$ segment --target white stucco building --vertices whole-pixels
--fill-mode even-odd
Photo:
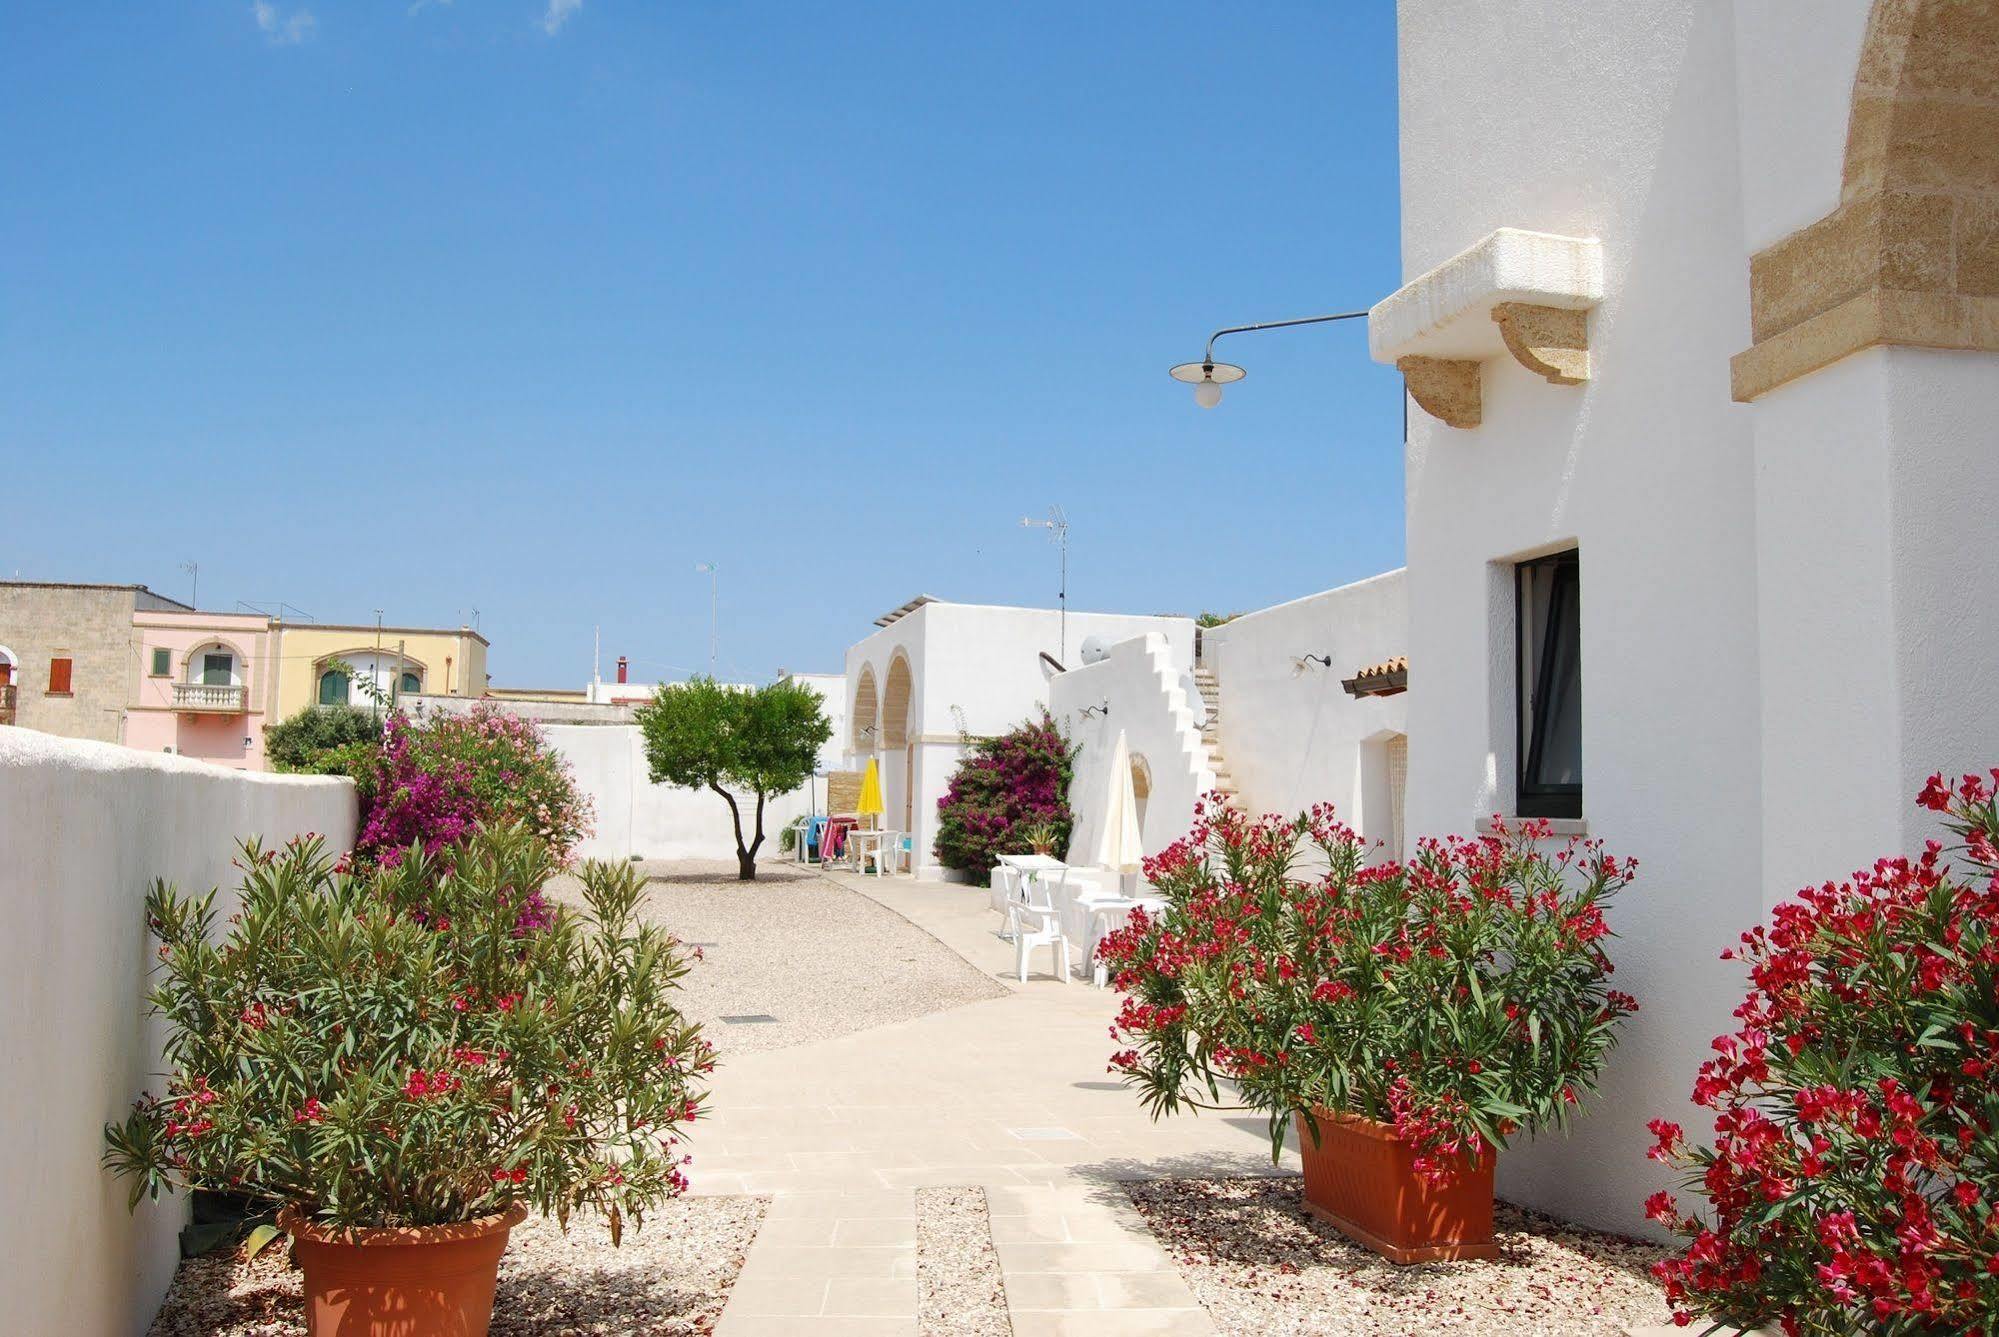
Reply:
[[[922,596],[877,619],[877,630],[848,649],[845,679],[847,765],[859,768],[872,756],[880,761],[888,827],[913,834],[914,867],[919,876],[942,876],[932,850],[937,806],[970,739],[1000,734],[1049,704],[1049,680],[1061,669],[1064,640],[1072,655],[1093,637],[1108,645],[1154,635],[1175,678],[1192,670],[1194,625],[1191,618],[1070,612],[1065,617],[1058,610],[950,603]]]
[[[1917,847],[1929,828],[1910,802],[1927,773],[1983,768],[1999,757],[1999,702],[1988,677],[1999,656],[1999,476],[1991,456],[1999,405],[1999,155],[1999,8],[1928,0],[1661,0],[1605,5],[1595,0],[1401,0],[1399,15],[1404,287],[1373,310],[1373,354],[1403,368],[1412,400],[1407,447],[1409,830],[1466,832],[1490,813],[1550,815],[1643,865],[1614,916],[1619,983],[1642,1000],[1599,1098],[1571,1137],[1522,1147],[1501,1161],[1502,1194],[1592,1225],[1638,1229],[1641,1199],[1667,1177],[1642,1158],[1648,1116],[1686,1118],[1691,1076],[1743,988],[1717,953],[1796,887]]]

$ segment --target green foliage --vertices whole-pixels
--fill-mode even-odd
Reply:
[[[939,825],[933,848],[943,866],[967,872],[983,884],[1000,854],[1025,850],[1031,835],[1040,834],[1059,858],[1066,850],[1074,819],[1067,801],[1076,751],[1045,708],[1039,718],[1022,723],[1006,734],[974,743],[972,753],[961,761],[939,806]]]
[[[481,829],[441,872],[419,848],[394,868],[357,876],[332,863],[317,837],[271,851],[244,845],[241,909],[218,944],[215,892],[189,898],[158,882],[147,896],[148,925],[161,944],[151,1011],[168,1023],[166,1093],[142,1100],[122,1124],[107,1125],[105,1165],[132,1182],[131,1203],[175,1189],[221,1189],[292,1203],[310,1219],[346,1226],[432,1225],[466,1221],[523,1201],[562,1218],[581,1206],[630,1220],[684,1188],[678,1132],[699,1113],[699,1076],[712,1069],[711,1048],[674,1004],[686,965],[675,940],[634,914],[644,883],[631,867],[588,862],[580,871],[587,912],[561,907],[545,929],[519,930],[518,904],[541,887],[555,867],[548,845],[522,826]]]
[[[1240,616],[1240,613],[1229,613],[1225,614],[1208,611],[1203,611],[1195,619],[1196,626],[1203,629],[1210,629],[1224,625]]]
[[[818,691],[787,678],[760,688],[726,686],[699,676],[683,684],[662,685],[636,713],[645,743],[651,781],[713,792],[725,799],[732,817],[741,879],[754,879],[756,854],[764,840],[763,815],[768,798],[803,787],[816,768],[819,751],[832,734]],[[754,796],[753,834],[746,838],[739,794]]]
[[[344,707],[308,707],[280,723],[264,727],[266,757],[273,771],[313,774],[352,774],[363,768],[367,754],[381,739],[384,724],[378,714],[360,708]]]
[[[1389,1123],[1418,1149],[1418,1173],[1447,1176],[1487,1146],[1503,1146],[1515,1131],[1563,1126],[1597,1076],[1635,999],[1608,988],[1605,909],[1635,867],[1581,842],[1548,857],[1541,848],[1546,826],[1475,840],[1425,841],[1415,860],[1366,865],[1362,841],[1323,805],[1294,820],[1249,817],[1211,799],[1204,804],[1192,835],[1147,862],[1146,872],[1168,905],[1156,919],[1140,914],[1098,948],[1125,1000],[1113,1032],[1130,1046],[1112,1059],[1156,1115],[1219,1098],[1222,1082],[1233,1082],[1243,1103],[1268,1115],[1275,1154],[1294,1112],[1325,1110]]]

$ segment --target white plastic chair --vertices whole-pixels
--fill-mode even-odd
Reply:
[[[1071,969],[1070,942],[1063,925],[1063,915],[1056,901],[1068,873],[1066,869],[1060,874],[1032,879],[1026,885],[1021,897],[1013,902],[1012,922],[1016,952],[1016,973],[1020,982],[1026,983],[1029,957],[1034,948],[1046,945],[1052,948],[1058,967],[1058,978],[1065,984],[1069,983]]]
[[[1019,898],[1021,881],[1020,871],[1005,865],[998,865],[991,871],[990,902],[992,909],[1002,917],[1003,923],[1001,937],[1011,939],[1013,927],[1013,903]]]
[[[1089,929],[1087,940],[1092,981],[1100,989],[1108,986],[1108,969],[1097,956],[1097,946],[1109,933],[1128,927],[1131,910],[1143,907],[1148,915],[1157,915],[1166,909],[1166,901],[1153,896],[1135,898],[1120,897],[1091,903],[1089,914]]]

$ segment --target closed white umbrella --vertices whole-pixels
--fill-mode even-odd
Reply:
[[[1108,802],[1098,844],[1097,861],[1100,866],[1124,873],[1138,873],[1145,855],[1142,839],[1128,746],[1124,732],[1120,730],[1115,741],[1110,766]]]

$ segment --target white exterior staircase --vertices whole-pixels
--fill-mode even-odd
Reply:
[[[1214,789],[1222,794],[1228,803],[1239,807],[1238,792],[1220,744],[1220,685],[1212,670],[1197,662],[1192,675],[1205,707],[1205,714],[1200,723],[1200,732],[1214,775]]]

